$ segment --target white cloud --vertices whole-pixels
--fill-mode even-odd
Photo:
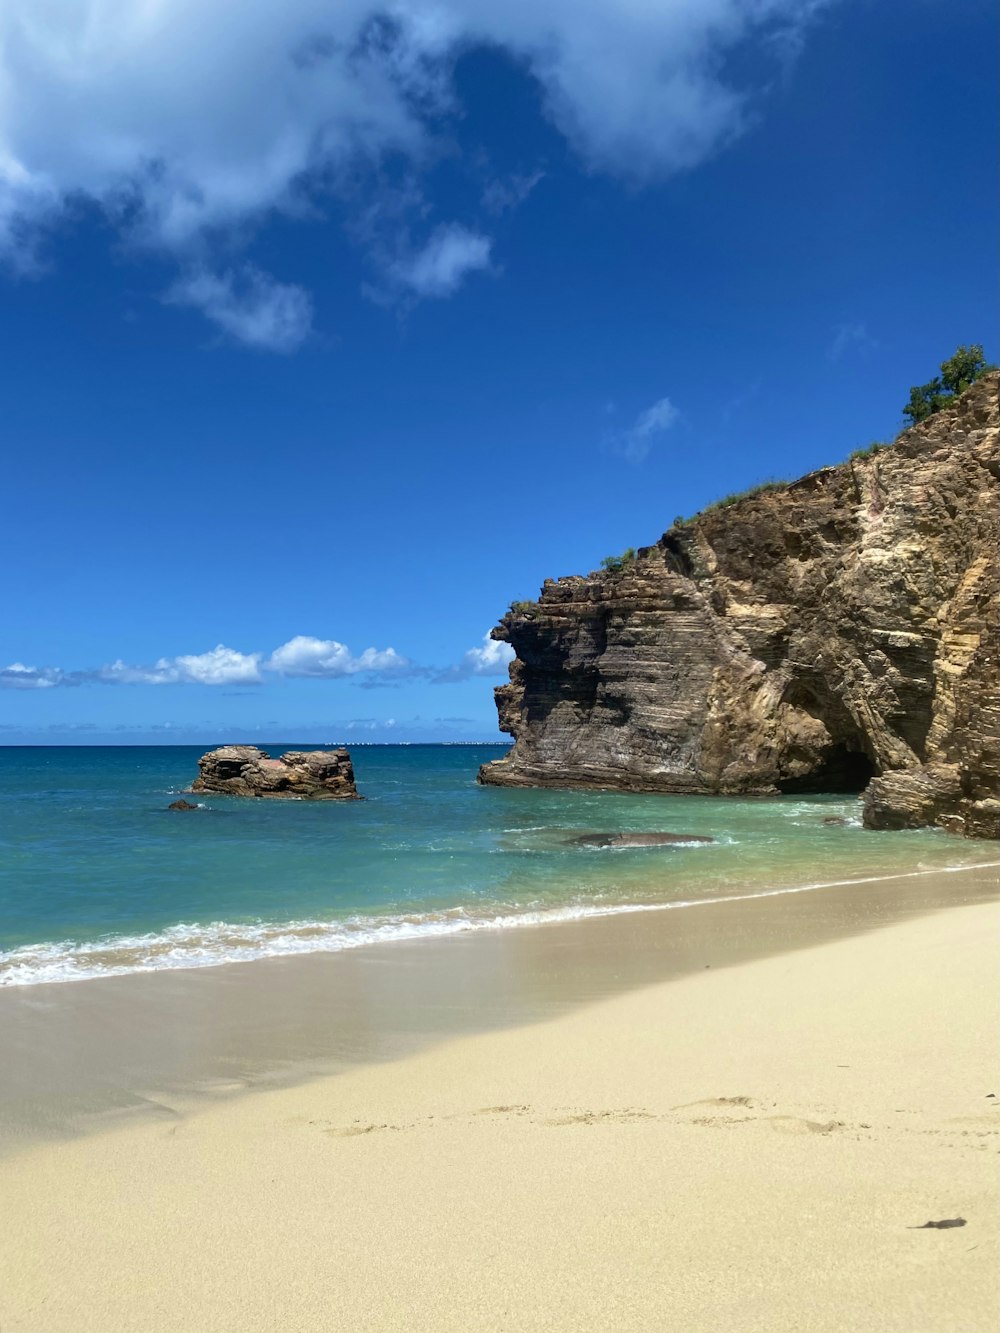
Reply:
[[[117,685],[165,685],[244,686],[261,684],[269,678],[356,679],[363,688],[396,683],[405,678],[426,677],[437,683],[503,675],[515,655],[509,644],[493,640],[487,632],[480,645],[470,648],[454,666],[438,669],[417,665],[390,647],[383,649],[370,647],[355,655],[343,642],[298,634],[268,655],[259,652],[243,653],[221,644],[205,653],[162,657],[150,665],[130,664],[120,658],[93,670],[66,671],[56,667],[37,668],[16,662],[0,670],[0,688],[35,689],[92,684]],[[392,720],[380,725],[394,725]]]
[[[260,653],[244,654],[220,644],[215,649],[199,655],[177,656],[170,664],[178,673],[180,679],[186,682],[211,685],[257,683],[260,679]]]
[[[298,635],[274,651],[265,665],[267,669],[285,676],[330,678],[372,672],[398,672],[407,670],[411,664],[391,647],[383,650],[368,648],[355,657],[345,644],[332,640],[321,640],[310,636]]]
[[[8,666],[0,669],[0,687],[18,689],[40,689],[51,688],[65,682],[64,672],[57,668],[38,668],[15,661]]]
[[[284,353],[295,351],[309,335],[312,319],[312,302],[307,292],[300,286],[281,283],[250,264],[239,269],[215,273],[203,268],[192,271],[172,285],[164,297],[168,303],[196,308],[235,340],[258,349]]]
[[[204,653],[161,658],[151,665],[134,665],[118,659],[95,670],[64,671],[54,667],[38,668],[17,662],[0,669],[0,688],[28,689],[94,683],[113,685],[146,685],[191,684],[211,686],[260,684],[264,679],[262,672],[289,677],[335,678],[344,676],[417,674],[420,670],[392,648],[378,649],[371,647],[356,656],[341,642],[297,635],[266,658],[261,652],[243,653],[222,644]]]
[[[239,6],[222,0],[5,0],[0,10],[0,244],[10,262],[26,267],[44,229],[72,219],[77,200],[96,204],[127,241],[171,253],[194,272],[174,288],[236,337],[285,351],[303,321],[302,293],[259,274],[270,300],[248,298],[211,258],[251,239],[254,228],[278,211],[291,218],[313,210],[317,196],[392,158],[419,173],[461,113],[451,78],[455,58],[475,44],[504,50],[538,84],[546,113],[588,167],[639,182],[693,167],[725,146],[745,128],[753,102],[773,83],[774,66],[798,48],[811,18],[831,0],[494,0],[399,0],[388,9],[372,0],[247,0]],[[413,292],[443,296],[488,259],[488,239],[453,225],[410,261]],[[755,80],[738,84],[724,71],[727,54],[754,53]]]
[[[477,676],[500,676],[504,674],[509,664],[515,657],[514,649],[507,643],[493,640],[488,631],[483,637],[482,646],[473,647],[466,652],[458,664],[440,672],[434,679],[436,683],[445,683]]]
[[[649,455],[653,439],[672,427],[679,418],[679,413],[668,397],[663,397],[640,414],[630,428],[613,437],[612,443],[615,450],[623,455],[629,462],[636,463],[642,462]]]
[[[171,659],[161,658],[152,667],[130,666],[120,659],[99,669],[93,676],[99,682],[111,684],[197,684],[210,685],[255,684],[260,682],[260,653],[244,654],[220,644],[214,649],[198,655],[182,655]]]
[[[421,297],[447,297],[454,293],[468,274],[489,269],[492,241],[487,237],[457,224],[451,224],[437,228],[423,248],[409,258],[395,262],[390,268],[388,276],[394,282]]]
[[[116,660],[97,669],[93,674],[93,679],[106,684],[162,684],[177,683],[177,674],[171,670],[168,659],[162,659],[154,666],[145,667],[127,664],[121,658]]]

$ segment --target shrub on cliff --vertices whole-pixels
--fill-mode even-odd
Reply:
[[[619,556],[610,555],[603,558],[600,566],[607,572],[618,572],[634,562],[637,558],[636,549],[629,547]]]
[[[870,457],[889,447],[892,442],[879,440],[874,440],[868,446],[859,448],[851,452],[849,456],[850,460],[860,459]]]
[[[911,387],[909,402],[903,407],[903,415],[908,418],[911,424],[917,424],[944,407],[988,371],[996,368],[986,362],[982,345],[958,346],[952,357],[942,363],[940,368],[941,374],[924,385]]]
[[[789,483],[779,479],[769,479],[738,492],[732,492],[712,502],[703,508],[700,513],[704,514],[721,508],[725,508],[743,500],[755,498],[759,496],[785,490]]]

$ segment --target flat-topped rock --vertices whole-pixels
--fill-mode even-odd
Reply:
[[[360,799],[356,789],[352,762],[348,749],[286,752],[276,759],[257,747],[248,745],[231,745],[221,747],[205,754],[199,761],[200,774],[190,787],[193,793],[204,792],[249,797],[315,800]]]

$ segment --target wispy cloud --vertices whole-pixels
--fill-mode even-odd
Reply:
[[[877,349],[880,344],[869,334],[866,324],[862,322],[849,322],[837,325],[833,332],[833,336],[827,350],[828,359],[839,362],[847,353],[853,351],[863,355]]]
[[[521,205],[544,178],[545,173],[539,169],[531,173],[521,174],[515,173],[505,178],[496,178],[489,181],[482,190],[481,205],[487,213],[497,216],[513,211]]]
[[[395,717],[383,720],[372,718],[358,718],[349,720],[342,724],[347,732],[362,731],[367,731],[371,732],[383,730],[392,730],[396,728],[397,724]]]
[[[642,463],[648,455],[656,438],[671,428],[679,418],[680,414],[669,398],[663,397],[639,414],[628,429],[616,433],[609,438],[610,447],[632,464]]]
[[[244,265],[241,269],[212,272],[203,268],[190,272],[171,286],[163,298],[167,303],[196,309],[235,341],[255,349],[288,354],[297,350],[309,335],[312,322],[312,300],[301,286],[279,282],[252,265]]]
[[[454,223],[438,227],[423,247],[407,257],[396,261],[387,269],[386,276],[393,285],[420,298],[440,298],[452,296],[471,273],[489,271],[492,241],[489,237]]]

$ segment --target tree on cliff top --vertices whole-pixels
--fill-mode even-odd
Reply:
[[[909,402],[903,407],[903,415],[909,418],[910,424],[916,424],[944,407],[988,371],[996,368],[986,363],[982,345],[963,346],[957,348],[953,356],[940,365],[941,374],[926,384],[912,387]]]

